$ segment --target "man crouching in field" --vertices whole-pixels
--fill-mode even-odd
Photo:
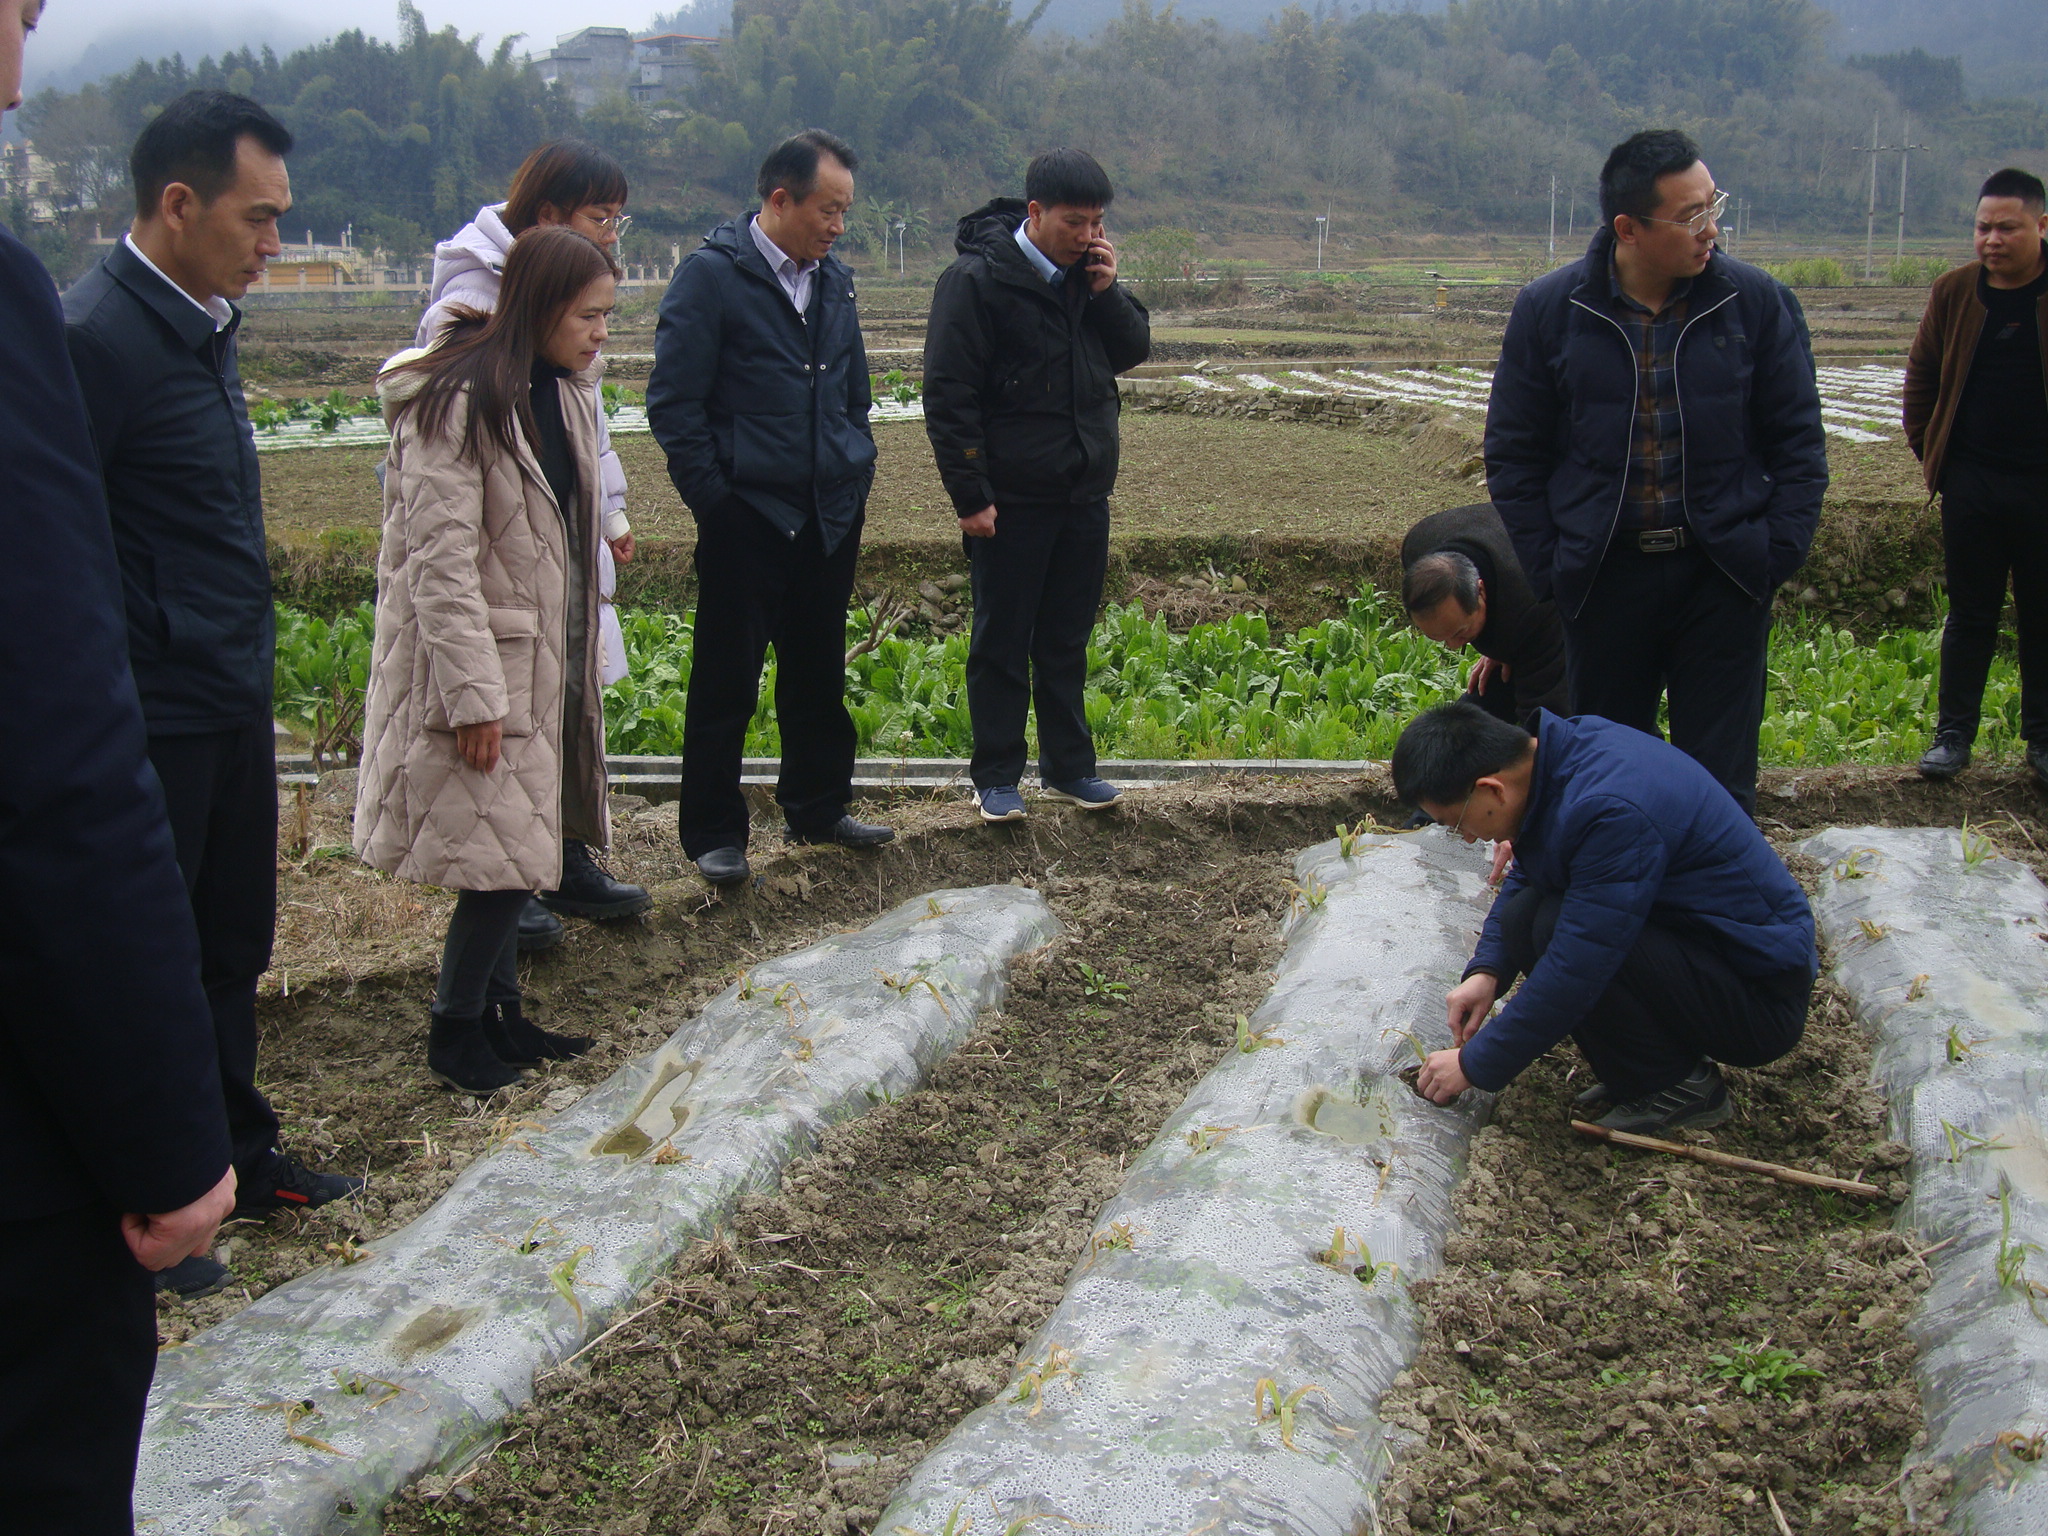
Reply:
[[[1421,1069],[1417,1091],[1443,1105],[1473,1085],[1495,1092],[1569,1034],[1600,1079],[1573,1103],[1581,1113],[1611,1104],[1600,1125],[1641,1135],[1723,1124],[1734,1110],[1716,1061],[1755,1067],[1787,1055],[1800,1041],[1817,966],[1813,917],[1804,894],[1759,830],[1705,768],[1663,740],[1596,717],[1565,719],[1539,710],[1533,735],[1463,700],[1428,710],[1404,730],[1391,761],[1397,793],[1467,841],[1512,839],[1516,857],[1460,984],[1447,997],[1453,1048],[1431,1053]],[[1494,1002],[1519,976],[1523,984],[1490,1021]]]

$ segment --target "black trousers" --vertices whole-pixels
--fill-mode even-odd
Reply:
[[[255,1006],[258,981],[271,962],[277,903],[276,847],[278,814],[273,724],[267,715],[231,732],[149,737],[149,755],[163,786],[178,860],[190,894],[199,936],[202,981],[211,1007],[235,1168],[240,1180],[263,1178],[278,1140],[278,1117],[256,1085],[257,1029]]]
[[[1968,744],[1976,739],[1988,672],[1998,639],[2009,576],[2016,614],[2023,733],[2029,745],[2048,746],[2048,475],[2020,475],[1959,461],[1944,469],[1941,512],[1949,610],[1942,633],[1938,731]]]
[[[720,847],[746,848],[750,823],[740,781],[746,733],[757,706],[761,672],[771,643],[777,656],[773,699],[782,743],[776,796],[791,830],[802,837],[822,833],[842,818],[851,802],[857,733],[845,700],[846,618],[858,555],[860,520],[828,556],[815,515],[792,541],[751,508],[735,505],[699,522],[694,562],[698,584],[678,815],[682,849],[692,860]]]
[[[1813,980],[1803,972],[1758,979],[1737,974],[1714,949],[1692,936],[1649,922],[1605,993],[1593,1005],[1572,1038],[1619,1103],[1639,1098],[1682,1081],[1702,1057],[1743,1067],[1764,1065],[1792,1051],[1802,1038]],[[1508,961],[1519,975],[1531,970],[1553,939],[1563,896],[1528,885],[1506,900],[1501,927]]]
[[[93,1209],[0,1223],[0,1309],[15,1322],[0,1331],[0,1485],[5,1487],[4,1529],[12,1536],[133,1536],[132,1494],[144,1407],[156,1360],[156,1315],[152,1278],[130,1255],[112,1211]]]
[[[1697,547],[1650,555],[1619,545],[1611,548],[1580,615],[1565,620],[1568,686],[1574,713],[1598,716],[1657,735],[1659,698],[1667,701],[1671,744],[1696,760],[1724,785],[1747,813],[1755,809],[1759,734],[1765,702],[1771,605],[1752,600]]]
[[[1065,782],[1095,775],[1096,755],[1084,708],[1088,640],[1100,605],[1108,555],[1109,511],[1107,500],[1078,504],[999,502],[995,536],[963,539],[971,564],[973,619],[966,683],[974,740],[971,777],[977,789],[1017,786],[1027,763],[1027,711],[1036,706],[1040,778],[1047,782]]]
[[[460,890],[447,930],[432,1012],[448,1019],[474,1019],[482,1014],[487,1006],[522,1000],[517,971],[517,933],[519,918],[531,897],[526,890],[488,891]]]

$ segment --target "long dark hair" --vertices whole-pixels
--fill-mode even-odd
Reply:
[[[419,433],[433,437],[447,433],[458,396],[468,392],[467,417],[462,426],[461,455],[475,460],[485,438],[507,454],[517,453],[515,422],[531,442],[538,437],[530,406],[530,372],[546,340],[569,306],[597,279],[621,271],[610,254],[585,236],[561,225],[533,228],[516,239],[506,263],[497,309],[489,314],[460,307],[432,350],[398,369],[426,374],[425,383],[398,413],[413,412]]]
[[[581,208],[594,204],[624,204],[628,197],[628,179],[616,159],[597,147],[575,139],[547,141],[532,151],[514,174],[502,220],[515,237],[538,224],[542,205],[551,205],[564,222]]]

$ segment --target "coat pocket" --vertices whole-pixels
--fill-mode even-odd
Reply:
[[[535,608],[489,608],[489,622],[506,687],[508,710],[503,726],[504,737],[530,737],[535,731],[535,684],[540,614]]]

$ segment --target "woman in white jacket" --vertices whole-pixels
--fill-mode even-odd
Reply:
[[[533,227],[565,226],[613,252],[627,223],[628,180],[616,160],[598,148],[575,140],[555,140],[536,147],[515,172],[506,202],[481,208],[473,221],[437,247],[429,303],[418,328],[416,344],[428,348],[457,311],[488,313],[497,307],[505,263],[516,238]],[[629,917],[651,908],[652,898],[643,888],[612,879],[579,839],[564,842],[561,886],[530,901],[519,922],[519,947],[523,950],[547,949],[564,938],[557,912],[599,920]],[[623,679],[628,669],[621,627],[612,601],[616,590],[616,564],[630,563],[635,545],[625,509],[626,481],[601,412],[599,416],[602,540],[599,550],[599,680],[605,686]]]

